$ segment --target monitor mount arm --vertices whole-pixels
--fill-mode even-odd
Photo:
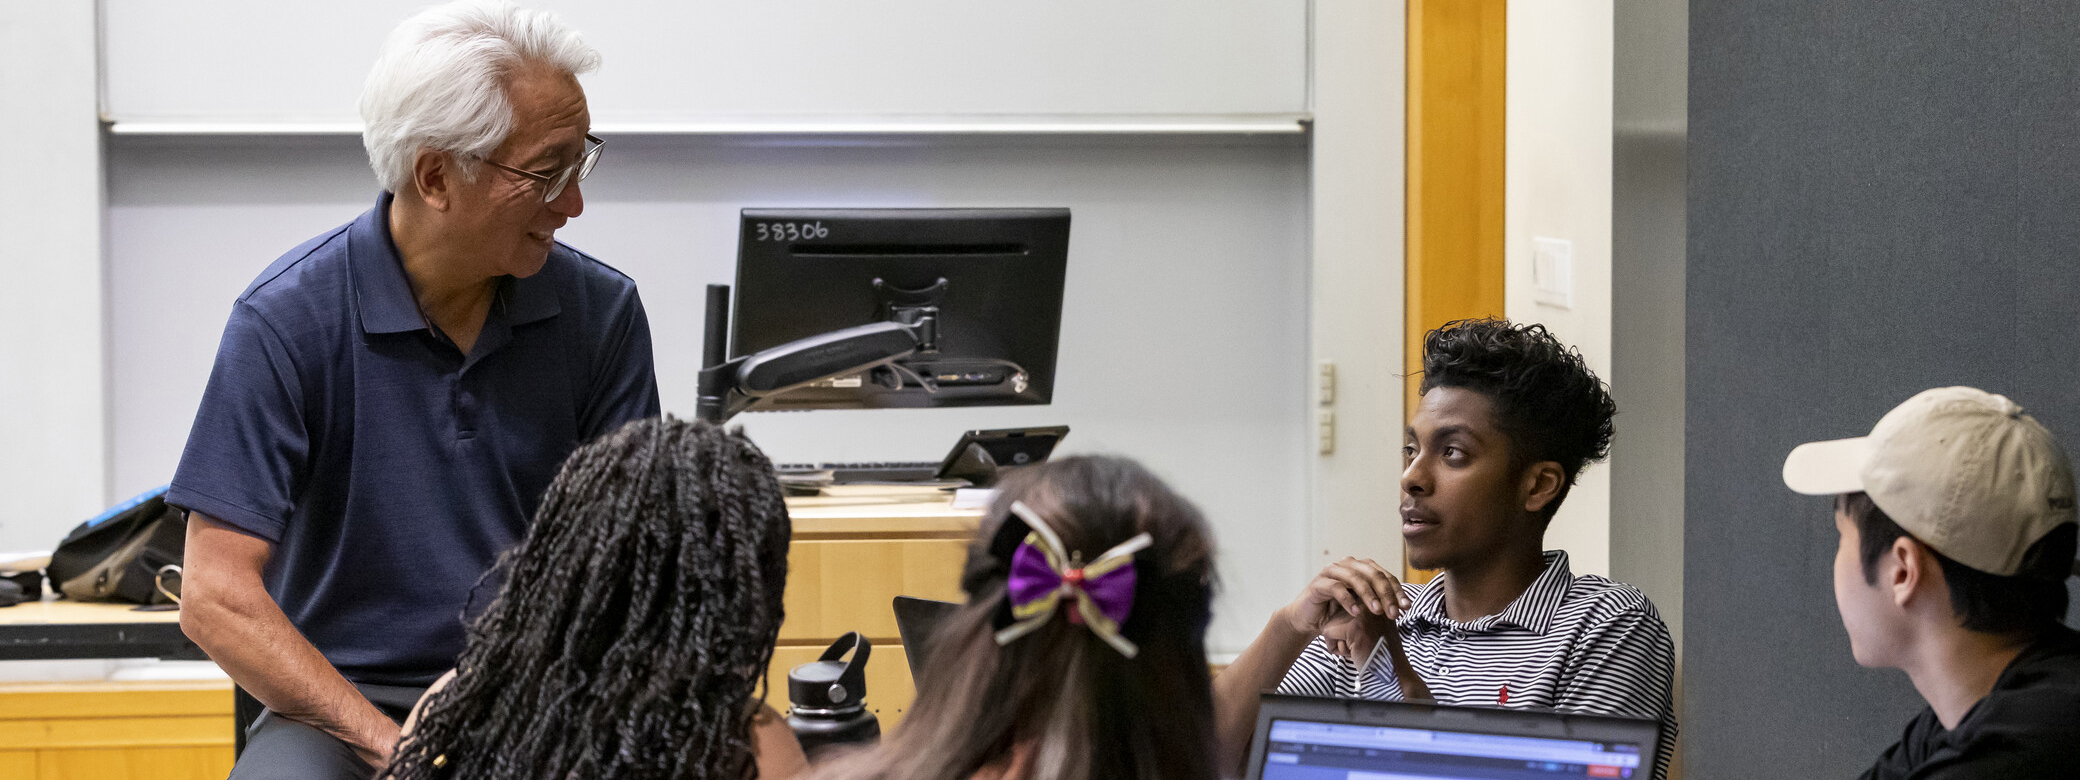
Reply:
[[[919,337],[919,352],[929,354],[938,352],[939,322],[943,300],[950,286],[949,280],[941,276],[934,284],[921,289],[904,289],[879,278],[873,279],[872,286],[880,301],[881,320],[912,325]]]
[[[918,353],[924,344],[918,323],[880,322],[838,330],[789,342],[752,354],[726,360],[730,286],[709,284],[707,291],[703,365],[698,378],[697,419],[720,424],[761,400],[838,376],[858,373],[889,364]]]

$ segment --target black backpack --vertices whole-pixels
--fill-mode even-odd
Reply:
[[[56,548],[46,570],[53,589],[74,600],[160,604],[175,603],[179,592],[179,568],[183,558],[187,514],[163,501],[167,487],[160,487],[126,501],[73,529]],[[161,569],[172,566],[163,582],[171,597],[159,587]]]

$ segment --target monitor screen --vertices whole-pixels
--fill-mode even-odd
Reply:
[[[1421,729],[1371,726],[1274,718],[1271,723],[1261,776],[1266,780],[1458,780],[1468,778],[1496,780],[1558,780],[1562,778],[1627,778],[1651,776],[1649,745]]]
[[[730,356],[737,357],[846,328],[891,321],[914,325],[923,345],[918,353],[891,365],[829,379],[757,402],[750,410],[965,406],[1051,403],[1063,297],[1070,215],[1066,208],[991,209],[744,209],[742,215]]]

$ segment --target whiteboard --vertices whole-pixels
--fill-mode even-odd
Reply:
[[[804,127],[874,118],[938,121],[1159,118],[1299,117],[1307,110],[1309,3],[1305,0],[757,0],[666,2],[635,0],[521,0],[557,12],[603,54],[603,67],[584,79],[596,125],[634,129],[705,123],[753,122]],[[388,30],[426,4],[423,0],[316,2],[273,0],[103,0],[104,118],[117,124],[246,125],[257,131],[296,125],[358,128],[355,99]]]

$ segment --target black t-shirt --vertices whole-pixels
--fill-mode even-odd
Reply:
[[[2080,633],[2061,626],[2020,654],[2003,672],[1988,695],[1972,707],[1954,730],[1945,730],[1932,709],[1926,709],[1908,725],[1900,741],[1888,749],[1863,776],[1866,780],[1935,780],[1939,778],[2044,778],[2072,776],[2080,759]]]

